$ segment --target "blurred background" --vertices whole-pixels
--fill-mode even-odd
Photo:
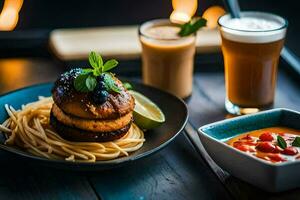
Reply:
[[[74,0],[70,1],[56,0],[47,1],[35,0],[0,0],[0,90],[4,92],[35,83],[51,81],[55,80],[58,74],[65,70],[69,67],[80,66],[87,64],[86,59],[71,59],[63,60],[58,57],[51,47],[50,42],[51,35],[55,29],[63,29],[98,27],[96,28],[105,27],[139,25],[146,21],[157,18],[169,18],[172,11],[172,0]],[[295,54],[300,57],[300,36],[299,10],[298,1],[292,0],[277,1],[267,0],[240,0],[240,5],[242,10],[255,10],[274,13],[284,17],[289,21],[289,25],[286,40],[286,46]],[[195,63],[195,71],[223,71],[222,54],[217,48],[215,51],[207,52],[202,52],[196,56]],[[123,67],[117,67],[118,72],[125,76],[141,75],[141,60],[138,56],[125,59],[119,64]],[[223,0],[198,0],[198,9],[196,15],[201,16],[206,9],[212,6],[220,6],[224,8]],[[41,74],[40,78],[36,76],[31,75],[33,72]],[[285,62],[281,60],[280,67],[285,66]],[[108,41],[108,46],[115,41]],[[135,26],[134,33],[137,33]],[[199,38],[203,41],[207,39]],[[76,44],[72,50],[76,49]],[[117,48],[119,44],[115,44]]]
[[[16,26],[10,28],[14,31],[9,32],[5,31],[0,31],[0,57],[15,56],[50,56],[48,45],[49,34],[53,29],[64,28],[96,27],[103,26],[128,25],[136,25],[151,19],[158,18],[168,18],[172,11],[172,7],[171,0],[74,0],[70,1],[54,0],[49,1],[33,0],[0,0],[0,9],[3,12],[3,7],[5,2],[15,5],[16,10],[19,8],[18,19],[12,19],[14,14],[7,14],[7,20],[16,21]],[[286,17],[289,22],[288,33],[286,43],[289,48],[300,55],[299,35],[300,33],[299,13],[298,1],[292,0],[279,1],[265,0],[239,0],[242,10],[257,10],[271,12]],[[223,1],[219,0],[198,0],[198,15],[200,15],[209,7],[215,5],[223,6]],[[0,29],[2,29],[1,17],[4,18],[4,13],[1,13],[0,20]]]

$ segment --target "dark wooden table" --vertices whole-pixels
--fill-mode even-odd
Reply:
[[[251,199],[262,197],[266,199],[280,199],[284,198],[293,199],[300,199],[299,190],[281,194],[269,194],[229,176],[225,182],[219,179],[196,150],[184,132],[167,147],[154,155],[123,167],[107,171],[89,172],[80,172],[54,169],[49,167],[43,167],[21,159],[5,152],[0,151],[0,199],[136,199],[140,200],[147,199]],[[188,104],[190,113],[190,122],[196,127],[215,121],[223,119],[227,116],[224,106],[224,80],[222,72],[200,72],[195,75],[193,94]],[[47,58],[25,59],[0,59],[0,94],[22,87],[38,83],[53,81],[65,69],[52,60]],[[300,86],[283,70],[278,76],[278,88],[276,96],[276,107],[285,107],[300,110]]]

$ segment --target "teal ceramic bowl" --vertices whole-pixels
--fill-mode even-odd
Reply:
[[[270,192],[279,192],[295,188],[300,187],[300,160],[292,162],[274,163],[269,162],[255,157],[234,148],[226,144],[225,141],[240,134],[250,131],[273,126],[284,126],[300,130],[300,113],[296,111],[285,109],[273,109],[271,110],[249,115],[228,119],[210,124],[200,127],[198,131],[200,139],[208,153],[217,164],[232,175],[245,181],[246,182]]]

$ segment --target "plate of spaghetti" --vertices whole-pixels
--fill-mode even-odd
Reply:
[[[136,82],[131,82],[130,87],[121,81],[113,74],[107,71],[117,65],[116,60],[109,60],[104,64],[100,55],[92,52],[89,57],[92,68],[78,68],[70,70],[59,76],[55,83],[48,83],[36,85],[14,91],[0,97],[0,148],[4,150],[48,166],[81,170],[96,170],[114,167],[145,157],[163,148],[181,132],[188,118],[188,113],[185,102],[170,94],[149,86]],[[132,87],[135,93],[141,94],[150,100],[163,117],[160,123],[150,123],[146,120],[135,119],[136,113],[137,100],[129,91]]]

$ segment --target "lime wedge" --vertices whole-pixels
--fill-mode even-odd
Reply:
[[[163,113],[158,106],[154,103],[148,98],[137,91],[129,90],[129,92],[135,99],[135,106],[133,114],[134,118],[134,121],[140,128],[145,129],[152,129],[159,126],[165,121],[165,117]]]

